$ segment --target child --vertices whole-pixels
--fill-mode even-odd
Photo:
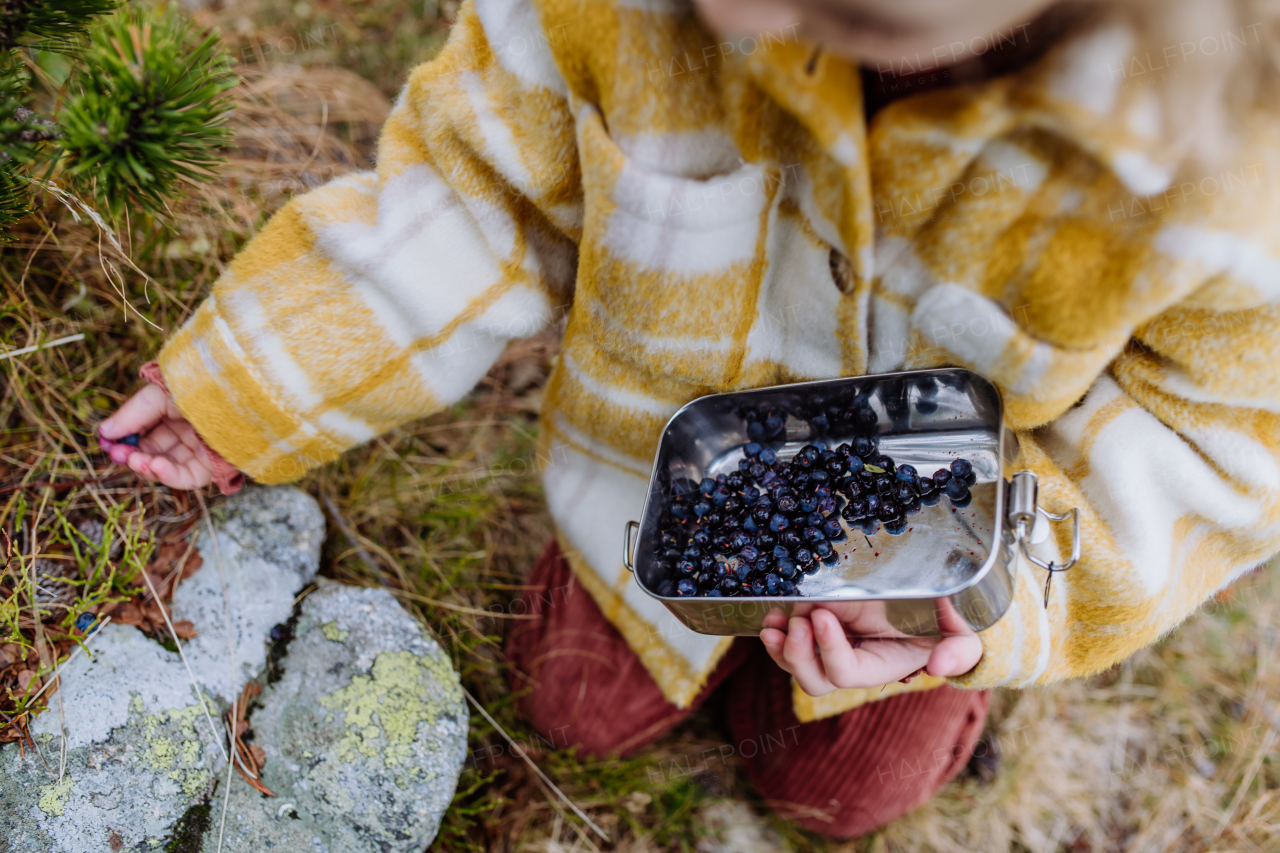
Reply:
[[[564,344],[546,392],[540,440],[557,536],[532,572],[529,612],[506,642],[522,710],[547,738],[595,753],[627,753],[655,740],[723,684],[732,741],[713,759],[738,754],[762,796],[812,830],[845,837],[867,832],[919,804],[963,766],[984,724],[988,688],[1048,683],[1105,669],[1159,638],[1235,577],[1280,551],[1280,209],[1273,72],[1269,71],[1270,19],[1240,16],[1227,0],[1047,9],[1044,0],[703,0],[699,11],[672,0],[478,0],[464,8],[441,56],[414,71],[381,137],[377,172],[349,175],[289,203],[232,263],[207,300],[145,371],[152,382],[100,428],[112,459],[175,488],[289,481],[351,447],[464,396],[514,337],[535,334],[565,312]],[[706,394],[789,382],[946,365],[963,365],[995,380],[1046,510],[1081,509],[1084,556],[1043,598],[1044,572],[1022,562],[1010,611],[980,637],[958,624],[945,639],[848,641],[859,613],[831,606],[771,623],[757,642],[692,634],[638,588],[618,558],[624,523],[638,517],[661,426],[685,402]],[[1069,529],[1036,534],[1038,556],[1061,561]],[[117,440],[143,432],[137,449]]]

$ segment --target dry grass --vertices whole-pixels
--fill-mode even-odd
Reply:
[[[236,145],[218,179],[175,207],[171,228],[131,222],[118,233],[119,247],[50,198],[0,259],[0,343],[6,350],[83,331],[86,340],[0,362],[0,489],[43,481],[62,482],[108,477],[115,472],[90,441],[96,422],[137,386],[136,369],[195,306],[235,250],[290,195],[352,168],[367,168],[376,131],[407,66],[439,46],[449,15],[378,0],[361,3],[298,3],[256,0],[201,13],[224,30],[235,55],[249,57],[237,95]],[[989,728],[1002,760],[993,779],[967,773],[928,804],[874,836],[840,846],[778,822],[771,831],[798,850],[953,851],[1266,851],[1280,849],[1279,775],[1272,754],[1280,732],[1277,656],[1280,579],[1265,571],[1238,583],[1233,600],[1217,602],[1160,644],[1103,676],[1050,689],[997,694]],[[512,347],[472,396],[450,410],[399,429],[306,478],[302,486],[332,508],[322,571],[346,582],[385,586],[442,638],[469,689],[515,737],[530,744],[537,763],[614,838],[603,850],[688,850],[711,842],[710,805],[739,802],[766,816],[734,762],[703,768],[689,758],[726,741],[711,707],[642,754],[627,761],[584,762],[533,737],[513,712],[499,644],[531,562],[550,535],[533,449],[541,387],[558,345],[554,333]],[[189,511],[180,498],[121,476],[58,490],[19,488],[0,492],[0,527],[15,535],[23,519],[42,513],[23,556],[0,577],[0,640],[38,668],[37,632],[46,631],[46,674],[75,613],[136,592],[136,572]],[[597,847],[477,715],[472,715],[471,760],[434,850],[561,851]],[[70,534],[49,522],[57,518],[108,520],[135,537],[104,574],[90,558],[67,558]],[[31,549],[58,557],[78,575],[74,608],[31,618]],[[288,38],[320,30],[328,35],[290,54],[293,65],[271,64]]]

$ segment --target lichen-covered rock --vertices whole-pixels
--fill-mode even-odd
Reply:
[[[0,750],[0,849],[22,853],[110,851],[113,835],[124,850],[159,851],[174,821],[208,790],[212,778],[225,764],[181,660],[130,626],[111,624],[93,639],[94,656],[80,655],[64,669],[62,707],[67,736],[67,755],[61,783],[58,778],[60,747],[58,702],[55,698],[49,711],[35,718],[32,731],[40,752],[26,748],[25,758],[15,743]],[[211,713],[216,721],[220,709],[206,696]]]
[[[64,668],[60,716],[58,698],[31,725],[40,753],[11,744],[0,748],[0,850],[18,853],[97,853],[104,850],[150,851],[161,849],[177,821],[196,807],[225,763],[181,659],[128,625],[109,624],[91,639],[92,656],[81,654]],[[237,662],[234,679],[228,652],[221,584],[208,535],[198,540],[205,566],[177,588],[173,618],[191,620],[199,635],[184,646],[216,726],[227,704],[230,688],[259,673],[265,663],[267,635],[273,625],[289,618],[295,596],[317,571],[325,521],[313,499],[295,488],[252,488],[221,504],[214,513],[232,610]],[[61,722],[65,722],[67,756],[60,781]]]
[[[279,680],[266,687],[251,718],[255,741],[267,753],[263,781],[278,797],[269,800],[236,779],[227,816],[222,849],[228,853],[255,853],[267,849],[345,853],[422,851],[436,834],[440,818],[451,801],[466,751],[468,715],[459,680],[444,652],[387,591],[350,587],[322,581],[320,589],[305,598]],[[206,850],[216,847],[218,828],[215,824],[206,835]]]
[[[196,545],[204,561],[202,569],[178,586],[172,601],[173,620],[192,620],[199,634],[185,643],[186,655],[204,688],[228,703],[245,683],[264,668],[271,627],[288,619],[297,593],[316,576],[325,528],[323,515],[314,499],[297,489],[249,487],[219,505],[213,512],[219,547],[216,552],[203,523]],[[234,678],[230,665],[222,578],[216,562],[220,555],[233,633],[236,661]]]

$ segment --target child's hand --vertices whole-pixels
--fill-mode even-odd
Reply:
[[[177,489],[195,489],[209,484],[213,478],[213,468],[192,425],[183,417],[167,393],[157,385],[147,385],[126,402],[119,411],[99,426],[99,439],[102,449],[118,464],[126,465],[141,476]],[[131,435],[139,436],[136,447],[120,441]]]
[[[937,600],[937,616],[943,637],[910,637],[892,628],[885,619],[883,602],[830,602],[818,606],[800,604],[789,621],[779,609],[768,614],[760,637],[772,659],[782,668],[793,675],[804,692],[817,697],[841,688],[876,687],[911,676],[923,668],[932,676],[958,676],[972,669],[982,657],[982,641],[962,620],[948,599]]]

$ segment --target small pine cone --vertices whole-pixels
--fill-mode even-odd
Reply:
[[[78,572],[71,563],[41,559],[37,559],[34,564],[35,584],[35,600],[38,606],[55,610],[67,610],[78,597],[77,587],[63,579],[76,576]]]

